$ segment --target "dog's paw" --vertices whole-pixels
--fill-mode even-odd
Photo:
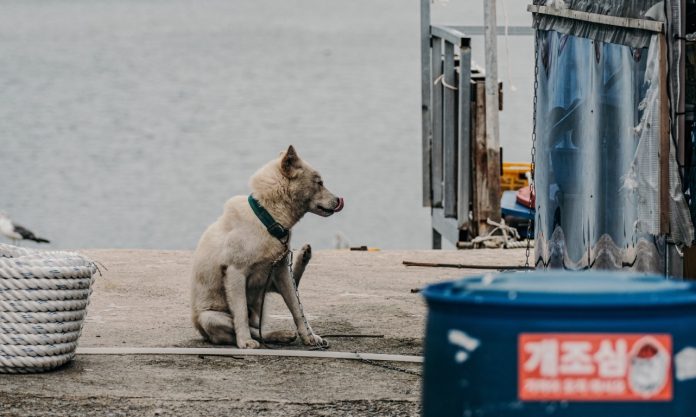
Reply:
[[[325,348],[329,347],[329,343],[316,334],[312,334],[308,336],[303,338],[303,343],[308,346],[314,346],[318,347]]]
[[[261,345],[258,341],[251,339],[244,341],[238,341],[237,344],[238,348],[243,349],[257,349],[261,347]]]
[[[309,244],[305,244],[298,252],[298,257],[300,261],[302,264],[306,264],[310,261],[312,254],[312,250],[310,245]]]

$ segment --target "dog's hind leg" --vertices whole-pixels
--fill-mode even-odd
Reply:
[[[199,330],[201,330],[209,341],[214,344],[224,344],[235,345],[235,334],[232,316],[226,313],[218,311],[211,311],[209,310],[201,312],[198,316],[198,320]]]

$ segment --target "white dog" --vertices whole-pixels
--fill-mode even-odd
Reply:
[[[235,344],[240,348],[259,348],[261,311],[266,288],[280,293],[292,315],[297,331],[279,331],[262,335],[265,342],[288,343],[296,339],[298,333],[304,345],[327,346],[326,342],[312,331],[304,315],[295,289],[311,256],[311,248],[306,244],[296,255],[295,268],[291,277],[287,265],[290,229],[308,212],[326,217],[341,210],[345,203],[326,189],[319,174],[299,157],[291,145],[279,158],[268,163],[252,176],[250,183],[252,194],[248,196],[235,196],[226,202],[222,216],[206,230],[200,240],[194,255],[192,291],[192,316],[195,327],[209,341],[216,344]]]

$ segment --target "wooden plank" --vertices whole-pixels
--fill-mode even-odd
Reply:
[[[664,23],[659,21],[612,16],[567,9],[562,9],[553,7],[537,5],[527,5],[527,11],[532,13],[539,14],[548,15],[601,24],[612,26],[636,29],[644,30],[652,32],[663,33]]]
[[[662,33],[659,35],[660,83],[660,139],[659,162],[660,170],[659,181],[660,211],[660,234],[670,234],[669,185],[669,158],[670,146],[669,113],[667,70],[667,47],[665,37]]]
[[[471,81],[470,77],[471,59],[471,48],[462,48],[460,51],[460,67],[458,87],[458,120],[459,124],[458,129],[458,155],[457,159],[458,163],[457,217],[459,229],[468,228],[469,224],[469,210],[471,199],[471,120]]]
[[[431,65],[432,79],[430,82],[432,87],[432,119],[433,131],[431,157],[431,176],[432,198],[432,207],[442,207],[443,195],[443,169],[442,165],[443,147],[443,127],[442,123],[443,119],[442,84],[433,85],[442,73],[442,39],[433,36],[432,41]]]
[[[455,105],[456,94],[455,85],[454,50],[454,46],[450,42],[445,42],[444,49],[444,75],[442,84],[443,88],[443,147],[444,151],[443,158],[444,192],[444,213],[445,217],[456,218],[457,212],[457,155]]]
[[[351,352],[306,350],[264,349],[211,348],[189,347],[122,347],[85,347],[77,348],[76,353],[80,355],[160,355],[233,356],[257,356],[315,358],[330,359],[365,360],[399,362],[416,363],[423,363],[423,357],[419,356]]]
[[[535,30],[529,26],[497,26],[496,31],[499,36],[532,36],[535,34]],[[448,27],[456,30],[467,36],[480,36],[484,35],[485,26],[461,26],[457,25]]]
[[[431,206],[432,202],[431,173],[431,140],[432,142],[431,95],[432,87],[430,45],[430,0],[421,0],[421,9],[420,13],[421,23],[421,91],[422,113],[422,203],[424,207]]]

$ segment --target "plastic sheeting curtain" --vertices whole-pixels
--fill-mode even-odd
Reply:
[[[555,16],[539,14],[534,17],[534,26],[539,29],[546,30],[551,30],[579,37],[588,38],[610,43],[627,45],[633,47],[646,47],[650,44],[651,33],[639,29],[623,28],[618,31],[616,27],[575,19],[571,19]],[[602,15],[640,19],[664,20],[663,16],[665,8],[664,2],[660,0],[613,0],[609,1],[587,0],[534,0],[532,4],[549,6],[560,9],[568,9]]]
[[[537,267],[622,269],[663,272],[664,241],[659,237],[659,186],[658,150],[659,144],[659,114],[657,82],[651,87],[651,78],[657,77],[657,45],[652,44],[650,48],[636,48],[562,34],[555,31],[538,31],[538,79],[536,191],[537,195],[536,250]]]

